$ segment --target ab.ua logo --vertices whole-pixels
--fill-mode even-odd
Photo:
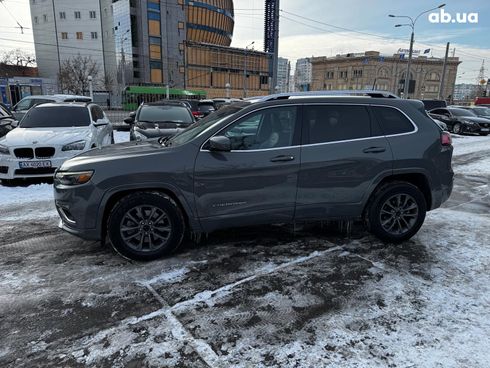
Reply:
[[[434,23],[442,23],[446,24],[451,23],[478,23],[478,13],[456,13],[455,17],[449,13],[445,12],[443,8],[439,12],[429,13],[428,18],[429,22]]]

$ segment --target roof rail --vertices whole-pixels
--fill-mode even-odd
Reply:
[[[284,99],[305,98],[313,97],[342,96],[356,96],[376,98],[399,98],[398,96],[392,93],[387,91],[373,90],[330,90],[328,91],[317,91],[301,92],[297,92],[274,94],[266,96],[262,96],[247,98],[246,100],[253,102],[262,102],[278,100]]]

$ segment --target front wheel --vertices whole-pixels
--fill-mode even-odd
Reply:
[[[404,182],[394,182],[386,185],[379,189],[375,194],[367,210],[366,217],[368,225],[368,229],[375,235],[383,241],[395,243],[399,243],[409,239],[416,234],[424,222],[427,208],[426,200],[420,190],[412,184]]]
[[[461,134],[462,132],[462,128],[461,124],[457,123],[456,122],[453,126],[453,133],[457,134]]]
[[[185,226],[182,213],[176,203],[166,195],[158,192],[137,192],[123,198],[112,208],[107,224],[107,231],[111,243],[115,250],[124,256],[134,260],[141,260],[145,261],[152,260],[168,255],[179,246],[183,238]]]
[[[490,133],[487,132],[483,132],[485,133],[478,133],[482,136],[486,136]]]

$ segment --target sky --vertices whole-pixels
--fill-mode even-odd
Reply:
[[[399,23],[406,23],[407,19],[401,18],[389,18],[389,14],[410,16],[415,17],[422,12],[438,6],[445,1],[418,0],[281,0],[279,55],[289,59],[294,63],[297,58],[316,56],[333,56],[337,54],[375,50],[390,56],[400,48],[409,49],[410,27],[393,27]],[[466,22],[437,23],[437,15],[441,16],[441,9],[421,16],[416,22],[414,49],[419,50],[431,49],[431,54],[435,57],[444,57],[446,43],[451,42],[450,49],[463,62],[459,68],[457,83],[476,83],[482,61],[485,60],[486,69],[485,78],[490,77],[490,43],[487,38],[490,33],[490,0],[445,0],[446,5],[443,11],[455,19],[458,13],[460,22],[466,13]],[[34,52],[29,5],[29,0],[0,0],[0,51],[16,48]],[[254,49],[263,50],[264,12],[264,0],[234,0],[235,12],[235,27],[232,46],[245,47],[254,41]],[[26,28],[23,35],[17,27],[16,21]]]

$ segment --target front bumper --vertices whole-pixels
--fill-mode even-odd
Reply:
[[[57,168],[58,168],[67,160],[82,152],[80,151],[73,151],[73,154],[53,157],[44,159],[29,159],[17,158],[10,155],[0,155],[0,179],[4,179],[8,180],[20,178],[52,177]],[[28,169],[20,167],[20,162],[49,162],[51,167],[28,168]]]

